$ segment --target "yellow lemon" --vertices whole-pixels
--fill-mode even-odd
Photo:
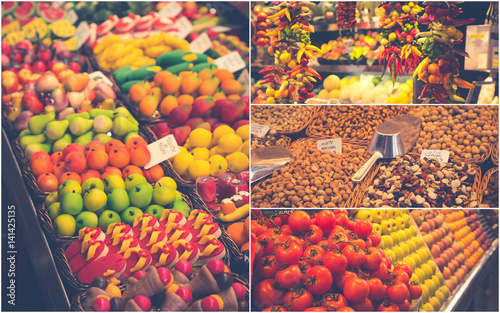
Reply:
[[[236,132],[236,134],[242,138],[242,140],[248,140],[250,135],[250,127],[248,123],[247,125],[243,125],[238,128]]]
[[[231,153],[237,151],[243,142],[242,138],[236,134],[232,133],[230,133],[221,137],[218,142],[218,152],[225,153]]]

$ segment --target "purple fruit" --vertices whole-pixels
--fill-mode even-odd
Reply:
[[[100,102],[105,100],[106,99],[110,99],[114,100],[116,99],[116,95],[112,87],[106,83],[105,82],[101,82],[94,87],[94,91],[96,95],[96,100]]]
[[[66,95],[63,91],[59,89],[55,89],[51,94],[51,97],[53,101],[52,105],[54,106],[56,112],[59,112],[67,108],[69,103]]]
[[[14,126],[15,130],[20,131],[27,129],[28,125],[28,122],[34,114],[30,111],[24,111],[20,113],[20,114],[17,118],[14,123]]]

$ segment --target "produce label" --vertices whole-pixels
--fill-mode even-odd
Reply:
[[[247,69],[244,69],[241,73],[238,79],[238,81],[243,85],[245,89],[243,93],[244,94],[248,94],[248,86],[250,85],[249,80],[249,73]]]
[[[158,13],[160,17],[175,17],[182,12],[182,7],[176,2],[170,2],[164,6]]]
[[[78,17],[75,11],[74,10],[70,10],[68,11],[67,11],[66,15],[68,19],[73,25],[78,21]]]
[[[177,36],[182,39],[186,38],[191,32],[193,27],[192,23],[185,17],[184,16],[180,18],[179,18],[173,27],[177,29]]]
[[[338,138],[334,139],[320,140],[317,141],[317,149],[322,151],[324,150],[328,150],[336,154],[341,154],[342,152],[342,139]]]
[[[111,86],[113,86],[113,84],[101,71],[97,71],[90,74],[89,73],[89,78],[93,79],[94,80],[99,83],[101,82],[105,82],[107,84]]]
[[[212,42],[206,32],[199,36],[190,43],[190,48],[191,52],[198,53],[202,54],[203,53],[210,49]]]
[[[84,21],[80,23],[80,25],[76,28],[75,35],[76,40],[77,38],[77,43],[76,50],[77,50],[87,41],[90,36],[91,32],[89,26],[87,22]]]
[[[265,125],[252,123],[251,126],[251,134],[255,135],[259,137],[262,137],[266,135],[270,128],[268,125]]]
[[[276,216],[282,216],[290,215],[293,211],[288,209],[280,210],[272,209],[274,210],[260,210],[260,214],[265,217]]]
[[[151,159],[149,163],[145,167],[146,170],[180,153],[180,149],[174,137],[171,133],[170,135],[166,136],[148,145],[148,149],[151,154]]]
[[[422,152],[420,158],[422,159],[426,158],[429,159],[437,159],[439,162],[444,163],[448,162],[450,152],[445,150],[422,150]]]
[[[242,69],[246,67],[246,64],[237,51],[234,51],[215,60],[214,62],[219,68],[226,69],[234,73],[235,72]]]

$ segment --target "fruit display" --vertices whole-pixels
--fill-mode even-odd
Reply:
[[[254,17],[252,18],[252,22],[258,30],[253,34],[252,41],[258,48],[263,48],[270,44],[270,40],[266,34],[271,32],[272,21],[269,19],[269,15],[270,11],[267,7],[256,5],[253,9]],[[271,50],[268,51],[271,52]]]
[[[118,17],[124,17],[130,14],[139,15],[147,15],[152,9],[151,4],[146,2],[99,2],[95,4],[87,2],[78,2],[76,3],[70,3],[80,19],[88,22],[89,24],[94,23],[103,23],[114,15]]]
[[[354,29],[356,25],[356,1],[339,1],[337,4],[337,25],[340,30],[347,29]]]
[[[345,63],[349,63],[353,62],[357,64],[361,63],[370,59],[378,60],[382,52],[383,48],[382,46],[378,44],[380,40],[380,34],[376,31],[369,30],[366,34],[362,34],[356,33],[352,36],[340,36],[335,40],[331,40],[327,43],[323,43],[321,46],[321,52],[322,54],[318,61],[322,64],[329,64],[329,61],[336,61]]]
[[[269,132],[273,132],[284,134],[296,133],[308,126],[318,107],[312,106],[290,105],[284,106],[262,105],[257,106],[252,106],[251,118],[252,124],[258,124],[270,126]]]
[[[215,59],[228,54],[233,51],[237,51],[248,65],[249,59],[249,48],[247,44],[239,39],[237,36],[227,35],[223,33],[218,33],[208,30],[207,33],[209,37],[212,41],[211,49],[207,52],[211,57]],[[193,38],[196,39],[197,35]]]
[[[291,141],[290,137],[283,135],[278,134],[276,130],[272,129],[262,137],[253,134],[252,133],[250,137],[251,149],[256,149],[273,146],[282,146],[286,148],[290,145],[290,141]]]

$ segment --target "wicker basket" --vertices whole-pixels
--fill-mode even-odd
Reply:
[[[488,170],[485,174],[480,185],[478,195],[479,202],[481,203],[482,207],[497,208],[499,207],[498,197],[499,193],[498,185],[499,183],[498,175],[499,171],[497,166]],[[484,198],[486,194],[489,198]]]
[[[313,118],[317,113],[321,106],[315,106],[317,105],[312,106],[300,105],[288,105],[288,107],[294,106],[298,108],[312,107],[311,111],[307,115],[300,123],[295,124],[293,128],[288,129],[284,130],[278,128],[281,126],[266,123],[258,122],[256,118],[253,116],[255,108],[259,107],[263,107],[263,104],[258,106],[251,106],[252,110],[251,121],[253,122],[257,121],[256,123],[264,124],[270,126],[270,128],[275,130],[277,134],[285,135],[289,135],[298,133],[303,130],[306,129],[313,120]],[[272,106],[275,107],[282,107],[277,105]],[[269,105],[265,107],[270,107]]]
[[[495,144],[491,145],[491,153],[490,153],[493,164],[497,166],[499,165],[499,145],[497,141]]]
[[[287,136],[279,134],[273,135],[266,134],[266,136],[262,137],[256,137],[253,135],[251,135],[251,150],[257,149],[260,148],[273,146],[280,145],[284,147],[289,150],[291,143],[291,138]]]

